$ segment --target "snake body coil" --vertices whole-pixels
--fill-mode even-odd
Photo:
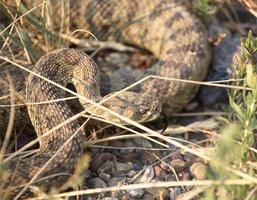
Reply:
[[[145,71],[140,70],[122,69],[107,77],[108,81],[101,92],[105,94],[118,90],[147,75],[155,75],[179,79],[202,80],[205,76],[210,57],[206,31],[202,23],[182,6],[174,0],[87,0],[83,1],[73,0],[71,7],[71,21],[75,27],[88,29],[100,40],[114,40],[145,48],[155,55],[160,61]],[[51,157],[52,159],[34,181],[36,185],[41,185],[48,189],[52,186],[57,186],[62,183],[69,177],[63,174],[72,172],[76,158],[81,154],[81,144],[83,140],[83,135],[79,128],[79,123],[75,120],[48,134],[44,135],[53,128],[73,116],[68,106],[63,102],[54,102],[49,104],[35,105],[28,106],[28,111],[33,125],[40,139],[40,150],[31,157],[20,160],[12,160],[9,165],[13,175],[5,186],[17,188],[12,191],[12,195],[17,194],[25,183],[29,182]],[[137,121],[152,119],[154,114],[147,112],[149,108],[155,111],[160,111],[159,104],[152,99],[157,98],[163,105],[163,111],[168,114],[180,109],[191,100],[197,90],[198,86],[181,82],[152,79],[143,84],[134,91],[126,93],[126,99],[131,99],[135,105],[127,106],[122,96],[116,98],[114,102],[106,102],[106,106],[116,111],[116,107],[121,107],[119,113]],[[33,69],[33,71],[63,86],[70,82],[75,85],[78,93],[97,102],[101,101],[99,75],[97,69],[93,61],[85,54],[80,51],[71,49],[61,49],[48,54],[40,59]],[[31,74],[27,80],[27,102],[35,102],[48,101],[64,97],[61,89],[38,77]],[[17,73],[12,73],[13,78],[17,77],[18,83],[23,84],[25,78],[19,78],[23,75],[17,69]],[[15,87],[17,93],[24,97],[24,89],[20,87]],[[54,9],[58,9],[58,0],[53,0]],[[143,103],[140,112],[135,108]],[[8,94],[8,90],[0,86],[1,90]],[[134,92],[142,96],[145,100],[137,100],[140,98]],[[52,179],[45,177],[56,174]],[[102,116],[112,120],[111,116]],[[98,116],[105,115],[99,111]],[[58,21],[58,10],[56,16]]]

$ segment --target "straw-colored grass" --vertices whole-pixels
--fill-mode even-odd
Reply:
[[[228,80],[208,82],[193,81],[162,77],[158,76],[148,76],[98,103],[96,103],[40,75],[33,72],[22,65],[21,63],[36,62],[39,52],[45,52],[58,47],[67,45],[71,43],[83,48],[93,47],[95,51],[92,55],[93,57],[101,50],[105,48],[111,48],[121,51],[132,51],[135,49],[118,43],[97,41],[98,40],[89,41],[75,37],[75,32],[85,32],[94,37],[88,30],[77,30],[71,34],[67,28],[67,22],[63,21],[58,33],[47,27],[51,22],[40,19],[34,16],[34,12],[41,8],[42,16],[48,16],[49,14],[45,6],[48,5],[48,1],[44,1],[36,7],[18,14],[13,14],[10,8],[4,7],[5,11],[11,16],[11,20],[10,24],[0,30],[0,36],[4,41],[1,50],[0,60],[33,74],[60,88],[73,96],[46,102],[37,102],[33,104],[43,104],[80,98],[88,102],[94,107],[100,108],[119,118],[131,126],[129,127],[119,124],[108,122],[127,131],[125,134],[119,135],[119,134],[105,138],[96,139],[92,136],[90,141],[85,142],[85,146],[89,146],[97,148],[118,148],[109,146],[105,147],[101,145],[104,142],[142,137],[160,146],[160,148],[153,148],[147,149],[143,147],[133,147],[139,149],[150,151],[169,151],[168,155],[159,159],[150,166],[156,165],[168,158],[175,152],[180,152],[197,156],[210,167],[217,175],[205,180],[177,181],[150,183],[141,183],[103,188],[99,188],[84,190],[77,189],[84,183],[78,178],[80,173],[88,167],[89,159],[88,154],[83,157],[84,163],[79,159],[73,179],[78,184],[75,186],[70,182],[60,189],[64,190],[69,187],[73,187],[75,191],[62,193],[58,190],[49,196],[37,188],[32,187],[34,192],[39,196],[33,199],[57,199],[106,192],[135,189],[140,188],[149,188],[194,186],[194,189],[189,193],[185,195],[183,199],[191,199],[200,195],[204,198],[209,197],[210,192],[221,187],[230,192],[230,195],[245,194],[247,200],[256,198],[257,178],[254,172],[256,171],[256,160],[246,161],[250,155],[255,158],[256,156],[256,149],[252,147],[252,143],[246,141],[239,137],[234,137],[235,132],[241,132],[245,124],[252,120],[251,126],[247,126],[248,130],[247,134],[252,133],[257,124],[255,120],[255,114],[246,117],[244,122],[241,119],[241,127],[234,127],[233,124],[239,121],[235,115],[242,104],[233,94],[234,90],[238,94],[253,94],[257,89],[250,84],[245,84],[245,78],[240,76]],[[102,106],[103,102],[110,99],[124,91],[128,90],[149,79],[162,79],[168,81],[184,82],[190,84],[194,84],[225,88],[231,91],[231,102],[234,102],[228,111],[220,112],[184,113],[173,114],[179,117],[206,115],[213,117],[211,119],[196,122],[187,126],[174,127],[170,124],[164,133],[153,130],[143,125],[122,116]],[[13,93],[11,89],[10,95],[0,98],[10,98],[10,105],[0,105],[0,109],[7,107],[11,108],[9,123],[1,149],[0,154],[0,177],[4,172],[1,167],[9,161],[18,156],[27,156],[34,152],[26,150],[39,142],[42,137],[47,137],[50,133],[79,118],[86,118],[85,122],[81,125],[81,129],[87,124],[90,119],[97,118],[92,115],[86,115],[87,109],[81,112],[50,130],[40,137],[32,141],[15,152],[9,154],[6,150],[8,146],[12,131],[15,113],[14,110],[15,106],[25,106],[23,104],[15,105],[13,99]],[[190,141],[175,138],[176,135],[188,132],[199,132],[216,138],[216,144],[208,139],[194,143]],[[45,164],[24,187],[15,199],[17,199],[26,189],[32,185],[37,178],[54,158],[54,156],[45,163]],[[241,158],[238,154],[237,162],[228,159],[225,163],[221,155],[230,155],[230,150],[237,152],[238,149],[245,153]],[[206,6],[208,2],[199,0],[198,11],[202,11],[203,16],[209,13],[213,14],[213,10]],[[29,22],[33,28],[38,28],[40,36],[28,38],[30,33],[26,26],[23,28],[23,22]],[[76,135],[79,130],[78,129],[55,154],[59,153],[72,138]],[[229,127],[233,127],[228,131],[225,127],[224,123],[217,119],[217,115],[227,122]],[[211,146],[203,146],[199,144],[210,141]],[[19,52],[13,50],[13,44],[18,46]],[[257,43],[252,45],[245,46],[257,49]],[[35,50],[35,46],[41,46],[38,44],[42,44],[40,50]],[[144,170],[140,170],[135,178],[144,172]],[[12,80],[10,79],[10,88],[13,88]],[[255,102],[251,112],[256,110]],[[0,195],[4,191],[0,186]],[[170,149],[170,145],[174,145],[174,149]],[[101,119],[97,120],[106,122],[108,121]],[[18,0],[16,5],[21,5]],[[3,5],[7,5],[2,1],[0,1]],[[137,130],[130,128],[135,126]],[[244,146],[243,150],[238,148]],[[246,187],[249,191],[245,193]],[[254,38],[249,38],[249,40],[254,40]],[[228,176],[223,176],[225,172]],[[25,56],[21,57],[22,52]],[[253,67],[256,64],[251,63]],[[230,82],[230,85],[224,84]],[[32,104],[28,102],[25,105]],[[215,198],[214,192],[212,197]],[[251,80],[255,79],[251,76]]]

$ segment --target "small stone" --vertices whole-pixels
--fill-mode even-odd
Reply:
[[[154,171],[153,167],[149,166],[151,167],[147,167],[144,172],[144,174],[135,182],[140,183],[150,183],[154,176]]]
[[[186,162],[180,159],[175,159],[171,161],[170,162],[171,167],[173,167],[174,168],[176,172],[182,172],[186,166]]]
[[[145,193],[143,197],[143,200],[155,200],[155,199],[154,195],[147,193]]]
[[[93,159],[90,163],[90,169],[95,172],[96,171],[97,171],[100,166],[105,162],[108,160],[114,160],[116,159],[115,156],[114,156],[110,153],[102,153],[100,154],[93,158]]]
[[[138,153],[134,152],[130,152],[128,153],[124,153],[126,154],[122,155],[123,160],[126,162],[132,162],[137,159],[138,159],[139,156]]]
[[[126,140],[128,141],[124,142],[123,147],[125,147],[125,149],[123,148],[121,148],[120,153],[122,154],[126,154],[134,152],[134,148],[130,148],[133,147],[135,147],[135,144],[130,140]]]
[[[85,200],[93,200],[95,199],[91,196],[87,196],[86,195]]]
[[[155,199],[158,200],[167,199],[169,196],[169,190],[168,190],[164,188],[147,188],[146,191],[151,194],[154,195]]]
[[[190,173],[186,172],[182,172],[182,180],[184,181],[191,180],[191,177]]]
[[[136,160],[137,161],[133,162],[133,169],[136,171],[142,170],[143,168],[143,164],[140,162]]]
[[[178,196],[182,193],[180,188],[176,187],[175,188],[171,188],[171,190],[169,194],[170,200],[176,200]]]
[[[208,170],[208,166],[201,162],[197,162],[195,163],[190,167],[190,171],[193,176],[197,179],[199,180],[203,180],[207,177],[206,176]]]
[[[130,177],[133,177],[138,173],[134,170],[130,170],[128,173],[129,178]]]
[[[116,168],[118,172],[127,172],[133,169],[133,164],[131,162],[123,163],[118,162],[116,165]]]
[[[167,174],[166,170],[165,172],[164,169],[157,165],[155,166],[154,167],[155,176],[159,179],[162,180],[164,180]]]
[[[92,173],[89,169],[85,171],[84,170],[83,175],[84,179],[90,178],[92,175]]]
[[[107,184],[101,179],[97,177],[96,178],[92,178],[88,180],[89,184],[93,187],[91,188],[103,188],[107,187]]]
[[[117,198],[109,197],[106,197],[102,198],[102,200],[120,200]]]
[[[165,181],[176,181],[176,177],[173,175],[172,174],[168,174],[165,178]]]
[[[108,160],[102,164],[97,170],[98,173],[103,173],[101,172],[110,173],[112,174],[115,170],[115,165],[113,161],[110,161]]]
[[[183,157],[181,153],[175,153],[171,155],[171,156],[172,161],[174,159],[178,159],[183,160],[184,157]]]
[[[102,172],[99,174],[99,178],[100,178],[105,181],[108,182],[110,180],[111,176],[111,175],[107,173]]]
[[[121,183],[123,183],[125,178],[123,177],[115,177],[111,178],[108,182],[108,186],[115,186]]]
[[[139,188],[137,189],[135,189],[127,190],[131,196],[131,197],[136,198],[141,198],[144,194],[145,191],[143,189]]]

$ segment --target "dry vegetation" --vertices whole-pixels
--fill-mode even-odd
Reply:
[[[253,35],[257,33],[256,24],[240,22],[240,13],[236,12],[235,7],[240,5],[232,1],[197,0],[184,2],[188,5],[193,5],[195,11],[208,25],[212,22],[212,17],[216,16],[218,20],[225,20],[221,23],[235,33],[245,34],[245,38],[241,42],[241,52],[234,57],[234,75],[231,79],[218,82],[197,82],[191,81],[190,84],[198,84],[210,86],[227,88],[229,96],[229,102],[219,111],[202,108],[190,113],[183,112],[174,115],[175,120],[169,118],[166,130],[160,130],[156,128],[161,121],[153,122],[150,127],[142,125],[127,119],[123,119],[134,126],[133,128],[115,124],[121,128],[118,133],[101,135],[109,126],[105,126],[99,130],[89,131],[88,139],[84,146],[92,148],[101,148],[108,153],[108,148],[121,150],[126,148],[111,145],[129,139],[142,137],[148,139],[154,145],[149,148],[141,146],[135,148],[150,152],[151,156],[156,158],[152,162],[148,162],[143,169],[136,171],[134,179],[142,175],[149,166],[159,166],[164,163],[177,180],[172,181],[163,181],[144,183],[138,183],[102,188],[85,189],[83,177],[89,158],[88,153],[79,160],[74,174],[69,181],[60,189],[51,190],[50,194],[46,194],[38,188],[34,187],[33,190],[37,196],[33,199],[67,199],[72,196],[82,200],[83,195],[95,194],[95,199],[99,193],[105,192],[111,196],[115,196],[116,192],[142,188],[164,188],[181,187],[184,194],[180,194],[178,199],[226,199],[253,200],[257,198],[256,128],[257,122],[256,117],[257,103],[257,64],[256,60],[257,40]],[[31,63],[33,64],[45,53],[57,48],[69,46],[84,49],[95,57],[101,50],[111,48],[118,52],[134,52],[134,48],[117,43],[104,42],[84,39],[86,35],[94,36],[87,30],[78,30],[71,32],[68,17],[63,17],[60,27],[55,27],[51,21],[52,14],[47,8],[48,2],[45,1],[37,7],[29,10],[22,6],[18,0],[12,3],[19,6],[18,10],[14,7],[7,6],[4,0],[0,0],[1,9],[0,18],[0,67],[5,67],[8,62],[25,70],[22,66],[26,66]],[[25,129],[13,130],[14,106],[11,106],[9,124],[6,134],[0,136],[1,151],[0,158],[0,180],[8,180],[5,162],[17,156],[22,156],[35,152],[27,149],[38,143],[38,139],[32,141],[22,148],[17,148],[28,139],[21,136],[26,132],[33,132],[28,125]],[[165,160],[178,153],[184,155],[190,155],[191,161],[189,168],[195,173],[196,179],[182,179],[177,171]],[[249,9],[249,13],[255,15],[256,2],[244,0],[246,1],[239,1]],[[83,126],[94,117],[86,115],[83,111],[74,116],[74,118],[82,118]],[[223,41],[222,36],[221,35],[210,39],[214,46]],[[189,118],[191,123],[181,123],[187,125],[173,125],[174,121],[182,121]],[[133,87],[149,78],[164,78],[154,76],[143,79],[129,87]],[[0,193],[1,199],[5,199],[6,191],[0,187]],[[164,199],[164,195],[156,191],[156,199]],[[63,87],[66,92],[71,92],[75,95],[66,99],[77,98],[77,94]],[[68,15],[69,11],[64,3],[64,16]],[[157,150],[167,155],[151,153]],[[254,31],[247,34],[250,26]],[[12,90],[9,96],[12,102]],[[10,87],[14,80],[10,80]],[[193,154],[196,160],[192,161]],[[10,136],[15,132],[15,137]]]

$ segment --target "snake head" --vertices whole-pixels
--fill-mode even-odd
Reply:
[[[105,96],[102,100],[102,105],[114,112],[122,116],[139,123],[151,121],[159,117],[161,110],[161,103],[157,99],[146,93],[138,93],[127,91],[121,92],[123,93],[115,92],[111,93]],[[89,108],[89,106],[85,104],[83,108],[88,109],[88,112],[94,115],[105,119],[111,122],[122,124],[129,124],[124,120],[120,119],[119,117],[115,116],[109,112],[98,107],[99,108]]]

